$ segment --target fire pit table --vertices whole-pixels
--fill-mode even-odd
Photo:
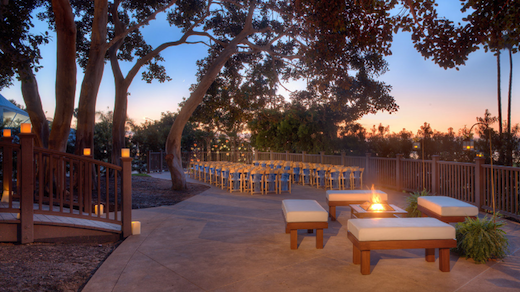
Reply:
[[[359,204],[350,204],[351,210],[351,218],[391,218],[400,217],[400,215],[406,215],[407,213],[405,210],[400,208],[393,204],[385,204],[391,208],[388,207],[383,210],[366,210]]]

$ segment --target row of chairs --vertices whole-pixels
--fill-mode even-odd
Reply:
[[[253,161],[253,165],[280,169],[289,170],[292,174],[292,179],[294,183],[298,183],[302,185],[310,185],[318,188],[333,189],[350,189],[361,188],[363,184],[363,176],[364,168],[354,167],[349,167],[326,164],[316,163],[288,162],[281,161]]]
[[[204,163],[195,163],[190,168],[190,174],[192,178],[200,180],[228,190],[232,192],[236,191],[241,192],[259,193],[263,194],[268,193],[272,193],[291,192],[292,177],[292,173],[288,171],[284,171],[280,169],[273,169],[235,163],[223,162],[206,162]]]
[[[342,190],[347,189],[361,188],[363,183],[363,168],[338,166],[332,165],[291,162],[277,163],[270,162],[254,162],[254,165],[246,165],[238,163],[224,162],[205,162],[195,163],[190,166],[190,174],[192,178],[229,190],[231,192],[237,191],[242,192],[259,193],[263,194],[268,193],[272,193],[291,192],[291,183],[314,186],[318,188]]]

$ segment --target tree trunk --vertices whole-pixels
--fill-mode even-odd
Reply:
[[[128,86],[125,81],[121,83],[116,81],[116,92],[114,109],[112,131],[112,164],[120,165],[121,150],[125,145],[125,128],[127,112],[127,96]]]
[[[49,147],[51,149],[64,152],[66,150],[68,138],[70,131],[70,126],[74,110],[76,82],[76,28],[71,6],[69,0],[53,0],[52,5],[56,23],[57,41],[57,60],[56,83],[56,105],[53,123],[50,136]]]
[[[172,189],[179,190],[186,188],[186,179],[182,165],[181,146],[182,133],[185,126],[192,114],[200,103],[202,102],[203,98],[210,86],[216,78],[224,65],[237,51],[237,46],[249,35],[254,32],[252,25],[252,19],[255,9],[255,5],[251,3],[243,30],[231,41],[229,42],[220,54],[216,57],[203,76],[195,89],[191,94],[177,116],[168,135],[166,143],[166,158],[172,181]]]
[[[497,91],[498,111],[499,129],[499,133],[501,136],[503,132],[502,125],[502,114],[501,95],[501,75],[500,56],[500,52],[501,51],[497,50]]]
[[[507,152],[506,157],[508,166],[512,166],[513,162],[513,147],[514,149],[513,137],[511,131],[511,114],[512,92],[512,80],[513,68],[512,51],[510,47],[508,48],[509,54],[509,77],[508,100],[508,104],[507,131],[508,134],[507,137],[508,138],[507,145]]]
[[[198,85],[187,100],[185,104],[180,111],[173,124],[166,141],[166,160],[171,175],[172,183],[172,188],[175,190],[180,190],[186,188],[186,179],[184,175],[184,171],[182,166],[181,147],[181,141],[183,129],[196,108],[201,102],[208,89],[218,75],[221,69],[227,61],[236,51],[237,45],[242,38],[237,37],[227,46],[208,69],[206,73],[202,78]]]
[[[509,70],[510,68],[509,75],[509,79],[508,98],[508,116],[507,118],[508,128],[507,130],[510,135],[511,133],[511,112],[512,92],[512,80],[513,68],[512,51],[510,47],[509,50]]]
[[[107,29],[108,9],[107,0],[95,0],[94,18],[92,28],[91,45],[90,47],[89,58],[81,88],[80,98],[79,99],[77,128],[76,154],[81,155],[84,148],[91,148],[93,154],[93,139],[95,123],[95,111],[97,96],[103,74],[104,66],[104,59],[106,52],[106,39]]]
[[[25,68],[19,68],[18,73],[21,80],[21,90],[24,100],[26,106],[26,110],[29,115],[32,126],[32,132],[36,135],[35,144],[36,147],[41,147],[48,148],[49,132],[49,126],[43,109],[36,79],[29,65],[26,65]]]

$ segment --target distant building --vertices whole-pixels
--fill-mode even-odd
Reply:
[[[14,121],[19,121],[22,123],[30,122],[28,113],[23,110],[19,108],[9,101],[2,95],[0,93],[0,119],[4,124],[8,119],[10,122],[4,126],[9,127],[13,127],[18,124]]]

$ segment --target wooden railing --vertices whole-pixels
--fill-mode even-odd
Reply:
[[[18,213],[22,243],[34,242],[34,214],[61,216],[85,219],[121,225],[121,233],[123,237],[131,236],[131,167],[132,157],[121,157],[122,167],[95,160],[88,156],[80,156],[34,147],[34,134],[19,134],[20,144],[12,144],[12,138],[3,138],[0,144],[2,151],[2,171],[3,193],[0,213]]]
[[[374,180],[378,182],[379,184],[383,184],[390,187],[396,187],[396,175],[395,171],[390,171],[395,168],[395,163],[396,163],[395,159],[383,158],[373,158],[369,160],[369,167],[372,171],[372,181]]]
[[[340,155],[308,154],[304,152],[297,153],[254,152],[252,160],[283,160],[297,162],[319,163],[349,166],[356,166],[364,169],[363,187],[368,187],[372,184],[381,187],[385,187],[408,191],[419,191],[426,190],[433,194],[453,197],[475,205],[484,210],[492,210],[493,206],[492,192],[495,194],[495,206],[496,210],[508,216],[520,219],[520,168],[512,167],[494,166],[491,173],[491,165],[483,165],[483,158],[476,158],[474,163],[465,163],[440,161],[438,156],[433,155],[431,160],[405,159],[400,154],[395,158],[388,158],[372,157],[369,153],[365,156],[347,156],[344,152]]]
[[[519,219],[520,209],[520,169],[515,167],[493,166],[493,172],[490,165],[483,165],[483,172],[482,176],[484,176],[483,193],[480,197],[481,204],[485,210],[492,210],[493,206],[493,193],[495,197],[495,206],[498,211],[505,215],[514,217]]]

